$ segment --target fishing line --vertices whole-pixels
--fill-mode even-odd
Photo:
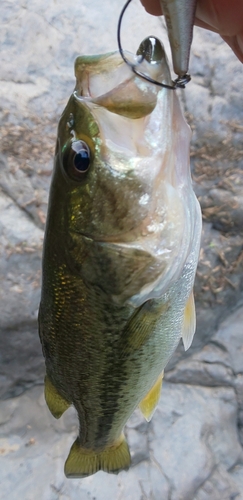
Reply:
[[[139,60],[134,64],[129,61],[126,57],[123,50],[121,43],[121,28],[123,17],[125,12],[132,0],[127,0],[121,12],[118,20],[117,31],[117,39],[119,51],[122,58],[127,65],[130,66],[133,72],[140,77],[156,85],[169,89],[174,90],[178,88],[185,88],[185,86],[191,79],[190,75],[186,74],[177,78],[177,79],[172,82],[172,85],[165,84],[157,81],[153,79],[147,75],[136,69],[141,64],[145,57],[143,54]]]

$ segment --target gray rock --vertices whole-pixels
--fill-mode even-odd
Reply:
[[[43,384],[43,380],[45,372],[43,356],[38,336],[36,322],[17,326],[12,330],[3,329],[1,333],[0,342],[0,400],[17,396],[30,387],[37,384]]]
[[[213,341],[218,343],[220,347],[225,349],[229,353],[230,359],[230,363],[232,367],[234,374],[243,374],[243,345],[242,341],[243,327],[243,308],[240,308],[227,318],[213,337]]]
[[[231,232],[238,233],[238,234],[243,232],[242,216],[243,210],[242,186],[243,184],[243,170],[241,177],[238,175],[237,193],[220,188],[214,188],[209,191],[207,195],[200,197],[200,201],[203,214],[207,219],[212,221],[214,228],[223,231],[224,233]],[[233,191],[236,191],[235,187]]]
[[[188,364],[188,358],[182,360],[173,368],[166,373],[166,380],[176,383],[186,383],[203,385],[208,386],[235,386],[237,380],[240,401],[242,399],[241,390],[243,367],[243,347],[242,340],[243,308],[239,308],[222,323],[216,334],[212,336],[210,340],[200,351],[190,355],[189,350],[190,362]]]
[[[183,99],[187,112],[193,116],[193,124],[194,130],[193,139],[193,143],[201,146],[205,144],[216,147],[222,141],[227,140],[228,136],[231,132],[231,122],[235,122],[241,124],[243,116],[243,107],[239,92],[239,82],[243,77],[241,64],[237,61],[236,57],[232,57],[231,49],[227,47],[220,37],[214,33],[194,29],[194,36],[191,57],[191,72],[193,76],[193,82],[190,87],[190,91],[183,93]]]
[[[36,225],[43,229],[44,225],[48,199],[49,181],[49,176],[42,177],[37,175],[36,171],[30,176],[23,169],[19,168],[15,171],[11,171],[10,165],[7,162],[3,156],[0,159],[0,183],[1,191],[13,200],[18,207],[28,215],[34,221]],[[40,181],[46,181],[45,184]]]
[[[237,399],[238,405],[238,421],[239,435],[242,446],[243,446],[243,374],[238,374],[235,379],[235,383],[234,384],[236,392]]]
[[[238,486],[239,490],[241,493],[235,498],[239,498],[239,500],[242,500],[243,498],[243,464],[237,464],[236,466],[231,469],[230,474],[233,479]]]
[[[183,383],[195,385],[210,386],[215,387],[224,385],[225,386],[232,386],[234,379],[232,368],[227,362],[225,354],[216,346],[207,344],[201,350],[190,357],[190,362],[188,362],[188,358],[179,361],[175,367],[167,372],[166,372],[165,377],[167,381],[175,383]],[[213,362],[210,359],[214,354],[218,355]]]
[[[40,293],[40,276],[41,256],[43,237],[43,233],[15,203],[7,196],[1,192],[0,201],[1,218],[0,225],[0,270],[2,285],[0,292],[0,328],[12,328],[22,323],[36,320]]]
[[[205,482],[200,489],[195,495],[194,500],[235,500],[233,499],[241,500],[243,497],[239,491],[238,487],[232,477],[224,468],[220,466],[216,466],[209,478]]]
[[[224,388],[203,388],[169,384],[164,387],[162,400],[159,409],[160,419],[156,418],[152,422],[156,439],[152,445],[152,453],[161,466],[167,477],[172,478],[172,499],[183,498],[193,498],[196,492],[211,474],[216,464],[221,464],[226,471],[242,459],[242,449],[239,444],[236,423],[236,414],[237,408],[234,389]],[[233,454],[229,453],[232,443],[236,447]],[[167,405],[171,400],[173,408]],[[169,395],[165,394],[168,389]]]
[[[0,192],[0,209],[1,213],[0,226],[0,274],[1,278],[0,299],[0,378],[1,382],[0,391],[0,397],[4,398],[18,395],[28,387],[43,380],[43,360],[40,345],[37,334],[37,315],[40,297],[41,259],[43,236],[43,231],[38,228],[21,204],[25,195],[25,190],[18,192],[17,187],[14,183],[13,188],[18,199],[22,201],[17,203],[3,191]],[[1,161],[0,185],[4,171],[5,163]],[[26,195],[30,192],[29,186]]]

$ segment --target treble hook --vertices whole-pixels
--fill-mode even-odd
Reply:
[[[186,74],[177,78],[177,79],[172,82],[172,85],[165,84],[157,81],[145,74],[137,70],[137,66],[142,63],[146,55],[142,55],[140,59],[134,64],[129,61],[126,57],[123,50],[121,43],[121,26],[124,14],[127,8],[132,0],[127,0],[121,12],[118,20],[117,33],[117,39],[119,51],[122,58],[126,64],[130,66],[133,72],[140,77],[156,85],[169,89],[174,90],[178,88],[185,88],[185,86],[191,79],[190,75]]]

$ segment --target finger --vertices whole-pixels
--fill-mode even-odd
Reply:
[[[208,29],[218,32],[223,36],[233,36],[238,34],[242,32],[243,28],[243,2],[240,0],[198,0],[197,4],[196,15],[197,19],[202,22],[201,27],[205,27],[206,24]]]
[[[233,36],[242,32],[243,26],[243,4],[242,0],[197,0],[196,18],[197,18],[196,24],[198,25],[219,33],[224,36]],[[140,0],[147,12],[154,15],[161,15],[162,11],[159,0]]]
[[[141,2],[147,12],[150,14],[158,16],[162,15],[162,11],[159,0],[141,0]]]
[[[208,29],[206,30],[212,31],[219,34],[219,31],[217,29],[213,28],[212,27],[212,26],[205,22],[200,19],[199,20],[196,16],[194,23],[197,26],[201,28]]]
[[[226,36],[222,36],[222,37],[224,40],[231,48],[240,61],[243,63],[243,33],[230,37]]]
[[[243,61],[243,0],[198,0],[196,12],[195,25],[205,29],[207,29],[220,34],[224,40],[231,48],[242,63]],[[153,15],[162,15],[161,5],[159,0],[140,0],[147,12]]]

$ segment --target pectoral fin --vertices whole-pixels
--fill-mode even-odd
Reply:
[[[148,301],[139,307],[131,317],[123,331],[122,340],[121,353],[128,350],[129,352],[141,349],[146,343],[153,333],[157,325],[161,320],[161,316],[167,311],[168,307],[168,303],[164,304],[163,302],[156,301]]]
[[[44,385],[45,383],[44,390],[45,400],[50,411],[55,418],[60,418],[65,411],[69,408],[71,404],[67,401],[60,395],[55,387],[50,380],[48,376],[45,377]]]
[[[119,471],[128,469],[131,463],[131,459],[128,445],[123,434],[120,438],[114,445],[108,447],[101,451],[86,449],[80,446],[78,437],[73,444],[65,464],[65,475],[69,478],[83,478],[93,474],[101,470],[105,471],[105,472],[117,474]]]
[[[139,407],[143,415],[147,421],[150,421],[157,407],[160,397],[162,385],[162,381],[164,373],[164,369],[153,386],[143,400],[140,402]]]
[[[195,331],[196,327],[196,316],[194,299],[193,292],[191,292],[186,305],[184,315],[184,319],[182,333],[182,337],[185,350],[188,350],[191,345]]]

